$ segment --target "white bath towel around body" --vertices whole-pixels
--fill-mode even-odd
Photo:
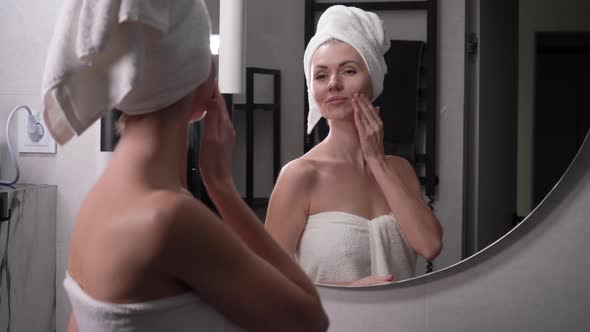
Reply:
[[[417,256],[406,240],[392,213],[369,220],[347,212],[328,211],[310,215],[301,236],[297,251],[297,260],[302,268],[315,283],[326,284],[355,281],[368,276],[386,276],[392,274],[395,281],[414,277]]]
[[[113,331],[126,332],[148,332],[173,331],[177,332],[202,331],[222,331],[229,332],[242,330],[202,300],[195,293],[190,292],[171,297],[145,302],[120,304],[101,301],[95,299],[86,293],[72,277],[66,271],[66,277],[64,281],[64,287],[69,297],[79,330],[85,332],[109,332]]]

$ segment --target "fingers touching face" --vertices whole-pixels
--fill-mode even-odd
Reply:
[[[361,130],[365,130],[365,131],[370,129],[376,131],[382,128],[382,121],[379,115],[379,108],[373,106],[371,102],[362,94],[355,94],[352,100],[352,104],[355,112],[355,121],[357,121],[357,124],[362,126]]]

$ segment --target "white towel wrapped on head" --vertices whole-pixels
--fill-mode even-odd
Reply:
[[[63,145],[75,134],[79,135],[98,119],[114,107],[130,115],[149,113],[169,106],[188,94],[208,78],[211,66],[210,41],[210,19],[205,5],[202,0],[65,0],[58,19],[48,54],[43,80],[42,91],[45,121],[51,134],[58,143]]]
[[[367,66],[373,84],[373,98],[375,99],[382,93],[384,76],[387,72],[387,67],[383,56],[390,47],[390,42],[385,36],[381,19],[375,14],[358,8],[336,5],[327,9],[319,19],[316,32],[308,44],[304,56],[304,68],[308,91],[309,110],[307,127],[307,131],[309,135],[321,117],[312,89],[313,79],[311,71],[311,60],[317,48],[329,40],[334,39],[344,42],[352,46],[361,56]]]

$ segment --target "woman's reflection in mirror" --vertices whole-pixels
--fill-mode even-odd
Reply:
[[[292,255],[315,283],[346,285],[371,285],[414,277],[417,254],[432,262],[442,249],[442,227],[423,199],[419,182],[412,165],[403,158],[383,154],[383,126],[376,107],[372,103],[382,91],[384,75],[388,72],[383,56],[390,46],[385,36],[381,21],[377,15],[356,8],[337,5],[326,10],[319,20],[316,34],[310,41],[304,54],[304,67],[309,95],[308,135],[321,117],[326,118],[330,127],[328,136],[306,154],[288,163],[282,170],[272,194],[267,212],[266,229],[288,253]],[[392,109],[380,111],[396,112]]]

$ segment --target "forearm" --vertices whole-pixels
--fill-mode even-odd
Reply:
[[[441,244],[442,230],[438,221],[430,209],[421,197],[412,191],[396,170],[388,166],[386,160],[375,160],[370,163],[369,166],[393,213],[405,236],[415,250],[428,259],[432,256],[436,256],[440,250]]]
[[[233,181],[228,183],[215,185],[209,193],[224,221],[257,255],[264,259],[280,271],[288,278],[314,297],[319,298],[315,288],[306,275],[295,262],[272,238],[266,231],[258,218],[248,206],[244,202],[235,188]]]
[[[79,332],[79,330],[73,312],[72,313],[71,311],[70,316],[68,323],[67,332]]]

